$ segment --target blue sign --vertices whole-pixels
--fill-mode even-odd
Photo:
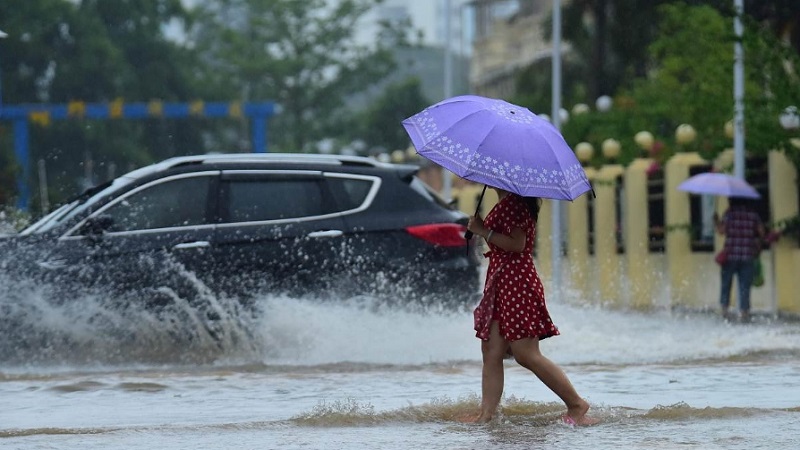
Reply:
[[[226,117],[230,118],[247,117],[252,120],[251,135],[252,150],[257,153],[267,152],[267,119],[280,112],[280,106],[272,102],[247,103],[227,102],[208,102],[198,101],[187,103],[164,103],[160,101],[153,101],[146,103],[125,103],[121,101],[106,103],[86,103],[77,101],[66,104],[27,104],[7,106],[3,105],[0,109],[0,120],[9,120],[13,122],[14,143],[15,157],[22,170],[17,180],[18,194],[17,208],[27,211],[29,207],[30,192],[29,185],[31,167],[29,153],[29,121],[45,126],[54,120],[81,119],[133,119],[156,118],[178,119],[196,117],[211,118]]]

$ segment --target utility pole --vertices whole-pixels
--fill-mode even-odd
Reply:
[[[553,11],[552,40],[553,44],[552,55],[552,103],[551,120],[553,125],[560,130],[561,88],[561,7],[560,0],[553,0]],[[553,287],[550,292],[554,293],[556,302],[560,297],[561,283],[562,244],[561,239],[561,201],[552,199],[552,283]]]
[[[444,4],[445,24],[443,48],[444,48],[444,78],[443,82],[445,99],[452,97],[452,56],[450,39],[451,35],[452,9],[451,4],[451,0],[445,0]],[[452,175],[446,168],[441,168],[442,182],[442,196],[449,201],[452,194]]]
[[[735,11],[734,24],[735,39],[734,48],[734,175],[738,178],[744,180],[745,176],[745,160],[744,153],[745,149],[744,106],[744,52],[742,44],[743,34],[743,29],[741,18],[744,12],[743,0],[734,0],[734,13]]]

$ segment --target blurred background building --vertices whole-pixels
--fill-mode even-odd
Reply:
[[[471,14],[470,0],[387,0],[364,18],[368,25],[361,34],[368,40],[374,35],[377,22],[383,20],[395,22],[409,20],[415,29],[421,31],[421,39],[420,44],[428,46],[441,48],[449,44],[451,51],[467,56],[471,51],[469,43],[473,33],[473,22]],[[449,3],[450,15],[446,12]],[[450,31],[448,35],[448,18]]]
[[[407,48],[398,48],[395,55],[398,63],[398,69],[393,79],[398,80],[414,74],[420,78],[425,96],[433,103],[449,96],[469,93],[469,59],[472,49],[471,41],[474,35],[474,21],[469,0],[387,0],[364,17],[363,27],[359,32],[360,39],[364,42],[368,42],[374,38],[379,22],[386,21],[396,23],[409,22],[408,38],[413,45]],[[445,86],[445,67],[448,50],[451,58],[451,71],[450,86]],[[450,14],[446,13],[449,5]]]
[[[501,98],[511,98],[515,92],[515,80],[520,71],[536,63],[549,61],[551,50],[546,22],[552,9],[552,0],[388,0],[365,17],[364,25],[359,35],[365,42],[373,38],[378,23],[382,21],[398,22],[409,21],[412,27],[408,38],[420,45],[407,49],[399,49],[397,54],[400,65],[398,76],[416,74],[422,80],[426,96],[435,102],[447,96],[442,75],[446,49],[451,52],[453,65],[450,96],[468,93]],[[450,9],[449,17],[446,12],[448,5]]]
[[[553,2],[549,0],[474,0],[469,3],[474,19],[474,35],[470,74],[470,89],[476,94],[490,97],[505,98],[513,97],[515,91],[515,80],[519,71],[537,62],[550,59],[552,48],[545,25],[552,9]]]

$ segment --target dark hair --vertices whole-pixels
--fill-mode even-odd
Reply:
[[[739,207],[749,209],[753,209],[755,206],[755,201],[751,199],[738,197],[729,197],[729,206],[734,207]]]
[[[534,221],[538,221],[538,216],[540,209],[541,203],[541,199],[537,197],[523,197],[523,198],[529,209],[530,214]]]

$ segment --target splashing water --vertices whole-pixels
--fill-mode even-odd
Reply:
[[[163,363],[199,363],[213,361],[221,355],[245,355],[254,351],[249,322],[257,311],[246,309],[235,299],[216,296],[192,274],[174,262],[167,268],[193,288],[190,292],[179,293],[167,286],[141,289],[135,293],[113,294],[95,288],[74,295],[54,284],[38,284],[31,280],[7,277],[0,280],[7,288],[7,294],[0,298],[0,310],[3,316],[0,333],[7,337],[0,345],[0,361],[30,365],[59,365]]]
[[[603,309],[588,299],[547,305],[563,335],[542,341],[542,351],[563,367],[603,424],[584,430],[569,429],[558,421],[565,406],[527,371],[507,361],[506,388],[499,413],[491,423],[481,426],[461,423],[474,415],[480,402],[480,348],[472,327],[472,312],[435,306],[404,307],[402,296],[387,302],[374,297],[338,298],[323,294],[301,298],[269,291],[247,299],[218,296],[178,265],[170,268],[190,289],[171,289],[164,286],[129,297],[98,291],[64,297],[58,287],[0,277],[0,393],[11,407],[0,413],[0,439],[11,448],[45,447],[103,449],[146,448],[159,441],[159,448],[229,448],[232,439],[244,447],[294,449],[317,448],[502,448],[511,449],[544,448],[716,448],[749,449],[765,443],[772,448],[792,448],[798,414],[798,368],[800,333],[796,324],[760,318],[750,325],[729,325],[708,314],[675,314],[665,309],[645,313]]]
[[[96,291],[65,299],[54,286],[36,284],[29,280],[0,279],[8,288],[0,300],[0,333],[7,337],[0,345],[0,361],[13,364],[56,365],[192,364],[205,363],[305,366],[348,363],[375,365],[426,365],[479,360],[479,341],[474,338],[471,312],[435,306],[403,308],[402,299],[382,300],[365,296],[345,299],[322,295],[300,298],[266,292],[247,300],[216,295],[192,274],[176,263],[169,268],[192,289],[178,292],[165,286],[122,297]],[[663,310],[647,313],[604,309],[584,304],[550,304],[549,309],[563,335],[542,342],[543,351],[564,364],[624,365],[796,355],[800,346],[800,333],[792,324],[777,322],[740,326],[729,325],[706,315],[675,315]],[[160,299],[153,308],[153,298]]]

